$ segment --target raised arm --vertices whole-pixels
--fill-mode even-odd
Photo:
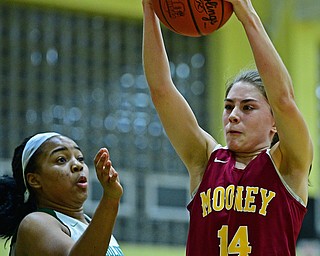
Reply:
[[[236,14],[243,26],[252,49],[257,68],[265,86],[269,102],[271,106],[276,122],[277,130],[280,142],[273,151],[273,157],[282,175],[286,181],[306,203],[307,199],[308,175],[313,156],[313,147],[309,132],[306,123],[295,102],[292,81],[290,76],[285,66],[265,30],[261,21],[253,7],[250,0],[225,0],[232,3]]]
[[[210,154],[216,144],[213,138],[200,128],[194,115],[189,105],[176,88],[172,80],[167,56],[161,32],[159,21],[154,12],[152,6],[151,0],[143,0],[144,20],[143,51],[144,70],[150,90],[152,99],[162,123],[171,142],[176,151],[186,166],[189,172],[191,180],[191,190],[199,184]]]
[[[95,157],[94,161],[97,177],[103,189],[102,197],[88,227],[77,243],[72,249],[70,255],[92,255],[93,253],[96,255],[105,255],[110,241],[117,215],[121,197],[123,193],[123,190],[119,180],[118,174],[113,167],[111,162],[109,153],[106,148],[101,148],[98,152]]]

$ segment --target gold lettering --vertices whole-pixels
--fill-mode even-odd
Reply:
[[[234,203],[234,199],[235,187],[234,185],[229,185],[226,189],[225,195],[226,193],[226,199],[225,206],[226,210],[230,210],[232,207]]]
[[[211,188],[209,188],[206,193],[204,192],[200,193],[201,200],[202,204],[202,216],[205,217],[210,213],[212,212],[211,203]]]
[[[268,190],[261,188],[260,191],[261,196],[262,200],[262,205],[260,211],[259,209],[259,214],[264,215],[262,216],[266,216],[267,212],[267,208],[271,200],[275,197],[276,193],[272,191],[269,191],[269,195],[267,197],[267,194]]]
[[[259,190],[259,188],[257,187],[246,187],[246,193],[245,204],[244,211],[247,212],[255,212],[256,210],[256,205],[253,205],[253,204],[255,201],[255,197],[254,195],[258,194]]]
[[[236,193],[234,205],[234,210],[237,211],[242,212],[243,210],[242,202],[243,196],[242,196],[244,188],[243,186],[238,186],[236,189]]]
[[[212,206],[215,211],[221,211],[224,207],[225,191],[224,187],[218,187],[214,189],[213,198],[213,206]]]
[[[261,200],[261,207],[258,213],[266,217],[267,212],[267,208],[271,201],[276,195],[276,193],[263,188],[246,186],[248,187],[236,186],[231,184],[226,188],[220,186],[215,188],[212,193],[212,188],[207,189],[207,191],[200,193],[201,202],[202,210],[202,216],[205,217],[210,214],[213,210],[217,212],[225,209],[228,211],[232,209],[238,212],[248,212],[255,213],[257,210],[256,198],[259,194],[260,190]]]

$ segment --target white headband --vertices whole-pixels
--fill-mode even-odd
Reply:
[[[48,132],[46,133],[40,133],[35,135],[29,139],[24,148],[22,155],[22,169],[23,173],[22,173],[24,184],[26,188],[26,190],[24,194],[24,204],[28,201],[30,193],[28,189],[26,180],[25,175],[25,171],[26,167],[29,162],[30,159],[40,146],[47,140],[54,136],[59,136],[60,134],[53,132]]]

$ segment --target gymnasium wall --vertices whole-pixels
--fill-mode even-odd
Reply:
[[[83,0],[47,0],[49,1],[43,0],[13,0],[9,2],[15,3],[30,4],[48,7],[52,8],[56,8],[67,9],[77,11],[83,11],[98,14],[119,16],[129,18],[141,18],[141,0],[123,0],[119,1],[107,0],[95,0],[91,1]]]

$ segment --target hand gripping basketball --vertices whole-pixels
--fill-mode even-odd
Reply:
[[[204,36],[212,33],[223,26],[231,16],[233,12],[232,4],[223,0],[153,0],[154,10],[161,22],[168,28],[176,33],[186,36],[195,37]]]

